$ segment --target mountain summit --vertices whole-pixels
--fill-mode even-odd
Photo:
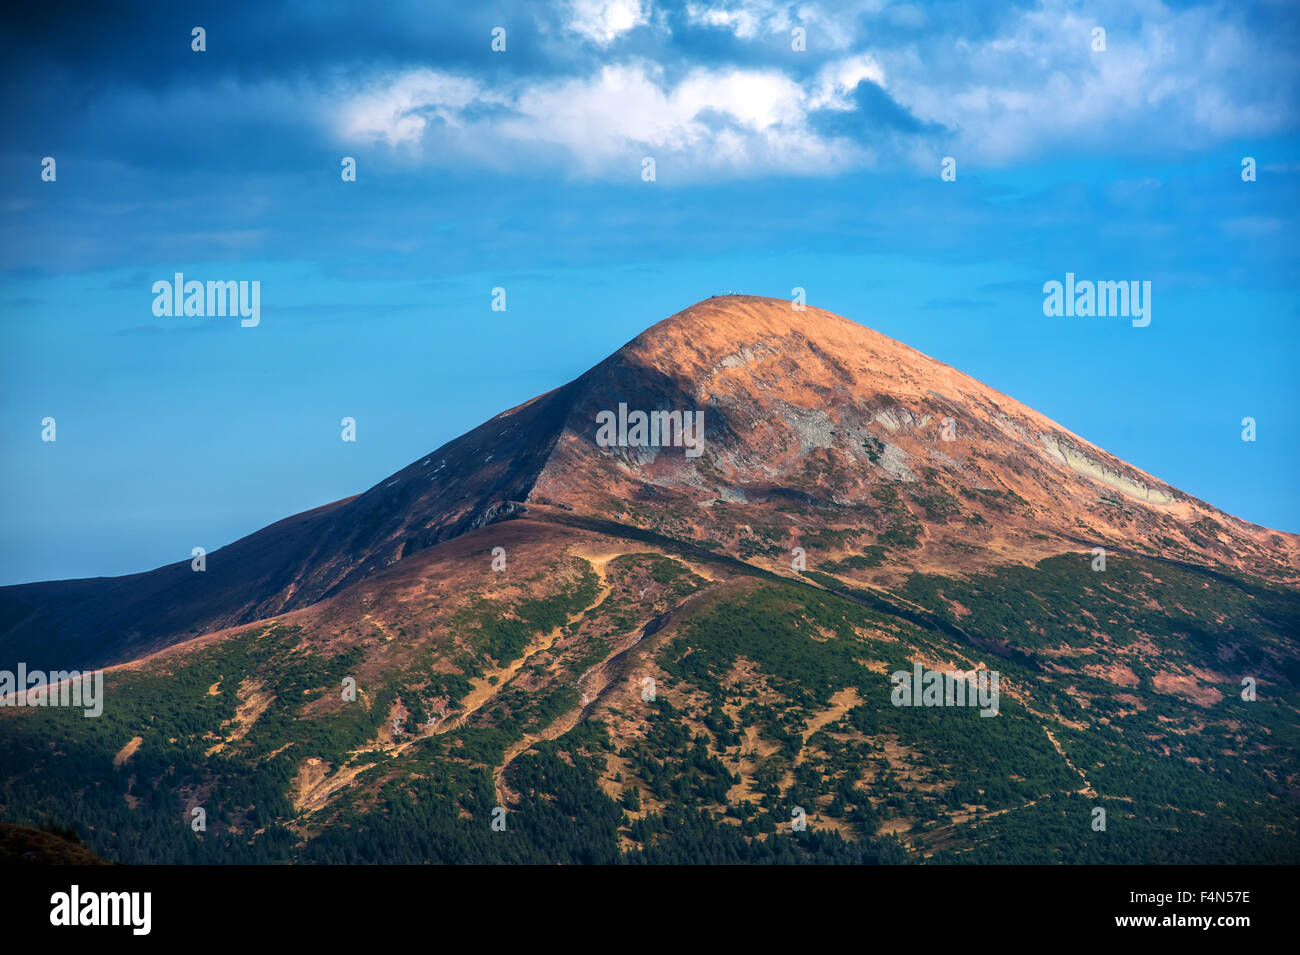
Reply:
[[[713,541],[743,556],[785,563],[803,528],[840,535],[827,557],[858,553],[887,537],[889,577],[923,566],[961,566],[977,547],[979,564],[1045,556],[1087,544],[1295,578],[1299,538],[1237,520],[1120,460],[1031,409],[936,360],[845,318],[809,306],[799,312],[787,301],[735,295],[708,299],[653,326],[567,388],[565,424],[525,500],[603,515],[672,536]],[[595,414],[621,404],[644,409],[700,408],[705,410],[706,450],[699,460],[657,449],[599,449],[592,442]]]
[[[194,574],[187,560],[136,575],[0,587],[0,666],[23,660],[50,667],[87,667],[128,660],[193,635],[262,619],[311,605],[413,554],[487,524],[520,515],[577,514],[700,544],[770,570],[790,573],[794,548],[802,548],[808,567],[830,564],[857,580],[897,583],[916,570],[973,570],[1095,547],[1241,571],[1272,579],[1296,581],[1300,538],[1240,521],[1127,464],[1020,403],[926,355],[841,316],[775,299],[731,294],[710,298],[657,323],[574,381],[498,415],[355,496],[290,517],[207,555],[207,571]],[[698,414],[704,433],[696,451],[629,432],[613,443],[599,441],[601,415],[667,422]]]

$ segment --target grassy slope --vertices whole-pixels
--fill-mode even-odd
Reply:
[[[713,585],[670,556],[645,553],[611,559],[598,580],[589,563],[558,555],[526,600],[469,592],[440,602],[432,621],[403,621],[402,656],[376,663],[376,641],[327,641],[292,627],[269,625],[173,658],[167,666],[109,673],[103,717],[56,709],[6,713],[0,739],[0,815],[13,822],[71,824],[100,855],[124,862],[560,862],[661,861],[1298,862],[1293,767],[1297,729],[1293,634],[1300,610],[1296,596],[1140,559],[1113,559],[1104,575],[1089,573],[1086,559],[1067,557],[962,581],[918,575],[899,596],[932,612],[907,620],[857,599],[846,584],[843,596],[766,575],[727,586]],[[918,660],[933,666],[998,669],[1004,683],[999,717],[983,719],[971,708],[894,708],[887,674]],[[628,634],[701,592],[712,597],[669,615],[664,631],[630,649],[635,665],[589,709],[578,700],[591,670],[624,650]],[[443,701],[456,702],[550,633],[556,642],[527,661],[464,723],[436,733],[419,728]],[[356,773],[313,812],[294,808],[309,759],[327,774]],[[1205,706],[1160,690],[1162,675],[1222,677],[1221,698]],[[527,736],[531,743],[505,770],[510,797],[499,796],[493,777],[511,746]],[[1132,667],[1132,688],[1084,671],[1118,662]],[[1260,700],[1247,704],[1235,692],[1239,674],[1260,673]],[[338,686],[358,673],[359,702],[344,704]],[[791,810],[798,805],[810,816],[808,832],[791,833]],[[207,832],[192,832],[189,809],[199,804],[207,811]],[[637,688],[646,673],[657,679],[657,699],[642,701]],[[136,735],[142,744],[119,768],[113,758]],[[506,831],[491,829],[492,810],[505,800]],[[547,740],[546,730],[579,713],[573,728]],[[1107,809],[1107,831],[1092,831],[1093,808]]]

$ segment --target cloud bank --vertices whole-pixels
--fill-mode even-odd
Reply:
[[[564,74],[493,79],[421,66],[366,77],[352,90],[331,92],[330,128],[343,144],[383,146],[415,161],[449,165],[471,162],[505,170],[560,167],[570,176],[613,180],[637,177],[643,156],[653,156],[664,179],[832,174],[887,164],[927,170],[946,154],[976,166],[997,166],[1068,153],[1163,146],[1197,150],[1238,137],[1284,133],[1296,127],[1297,55],[1262,24],[1217,4],[1175,10],[1155,1],[1089,7],[1053,0],[1013,12],[995,27],[943,22],[909,5],[733,2],[713,6],[690,2],[670,15],[647,0],[573,0],[558,31],[596,52]],[[722,37],[736,62],[721,56],[691,62],[702,37]],[[632,47],[639,31],[659,45],[649,52]],[[806,50],[792,49],[794,28],[804,29]],[[1098,49],[1094,30],[1105,29],[1105,49]]]

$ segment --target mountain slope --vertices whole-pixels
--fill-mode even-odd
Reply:
[[[563,388],[488,421],[361,494],[289,517],[207,555],[205,572],[194,572],[188,560],[130,576],[35,583],[0,588],[0,668],[25,660],[30,667],[83,669],[132,659],[194,635],[262,619],[308,605],[419,550],[489,521],[526,495],[553,442],[566,406]]]
[[[130,659],[191,636],[305,607],[417,551],[532,504],[553,506],[697,541],[772,568],[789,567],[796,545],[820,563],[849,560],[856,579],[897,583],[910,571],[1037,560],[1084,543],[1296,581],[1300,539],[1240,521],[1133,468],[1004,395],[891,339],[823,310],[749,296],[727,296],[704,301],[659,323],[570,384],[502,413],[361,494],[282,521],[208,555],[206,572],[194,573],[187,560],[139,575],[0,587],[0,666],[87,667]],[[680,448],[598,447],[596,416],[622,404],[633,410],[704,412],[704,454],[692,459]]]
[[[1085,552],[959,579],[917,574],[887,600],[817,570],[791,579],[632,528],[615,534],[559,510],[512,518],[425,549],[319,603],[275,619],[195,639],[108,672],[102,718],[66,709],[0,709],[0,814],[22,824],[51,818],[76,828],[99,854],[126,862],[902,862],[1296,862],[1300,821],[1294,754],[1300,731],[1297,654],[1300,594],[1135,557],[1118,557],[1097,574]],[[1002,694],[995,719],[963,707],[917,709],[893,705],[891,673],[918,665],[948,671],[997,670]],[[1242,675],[1258,679],[1258,701],[1240,698]],[[505,548],[507,568],[492,570],[493,548]],[[205,811],[206,831],[190,829],[194,809]],[[1093,829],[1096,808],[1109,814],[1106,831]],[[356,682],[355,701],[339,691],[346,677]],[[790,828],[802,808],[807,831]]]

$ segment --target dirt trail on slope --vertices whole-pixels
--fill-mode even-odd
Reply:
[[[498,805],[507,806],[506,800],[513,801],[518,797],[506,784],[504,776],[512,762],[538,742],[555,739],[567,732],[585,718],[621,680],[630,662],[630,654],[643,641],[659,632],[669,623],[691,602],[710,592],[712,588],[705,588],[692,594],[675,606],[653,618],[642,627],[631,632],[617,642],[606,657],[583,672],[575,682],[581,697],[580,702],[537,733],[529,734],[507,748],[503,761],[494,771],[493,776]]]
[[[464,725],[471,716],[493,700],[524,667],[539,654],[550,651],[565,629],[597,606],[608,596],[610,589],[604,575],[604,566],[615,554],[611,554],[598,562],[582,554],[575,554],[592,563],[599,577],[597,592],[591,604],[570,617],[565,623],[531,642],[517,659],[472,681],[472,689],[462,702],[464,707],[449,718],[442,719],[431,728],[410,735],[400,743],[384,745],[380,740],[352,751],[350,755],[379,750],[396,756],[424,739],[451,731]],[[324,807],[334,793],[348,785],[361,773],[373,767],[373,763],[341,766],[332,775],[320,759],[314,757],[304,760],[294,781],[293,803],[296,809],[314,812]],[[490,681],[493,676],[498,680],[495,685]]]
[[[599,562],[582,554],[575,554],[591,563],[599,578],[596,596],[590,604],[570,617],[565,624],[538,638],[528,645],[520,656],[512,662],[471,681],[472,690],[462,701],[462,709],[450,719],[444,719],[437,724],[433,732],[440,734],[462,727],[471,716],[493,700],[523,668],[530,664],[537,656],[551,650],[566,628],[579,620],[602,603],[611,591],[604,573],[604,567],[612,555]],[[405,743],[401,747],[409,745],[413,740]]]
[[[1082,788],[1075,792],[1094,798],[1097,794],[1082,771],[1072,763],[1050,730],[1044,727],[1045,732],[1049,740],[1057,752],[1068,766],[1079,776],[1083,784]]]
[[[604,573],[604,567],[617,553],[600,558],[577,552],[573,554],[591,563],[599,578],[597,592],[590,604],[567,619],[565,623],[532,641],[515,660],[471,681],[472,689],[462,701],[462,708],[449,717],[442,718],[432,729],[416,734],[396,745],[385,748],[386,752],[397,754],[423,739],[433,735],[440,735],[462,727],[471,716],[488,704],[505,689],[513,678],[539,655],[550,651],[565,630],[603,602],[611,590]]]
[[[378,741],[351,752],[355,754],[377,750],[397,756],[424,739],[463,727],[473,715],[492,703],[517,675],[540,655],[551,651],[565,630],[599,606],[613,591],[606,574],[609,561],[624,555],[659,551],[632,546],[608,550],[572,550],[572,555],[588,562],[598,577],[597,592],[589,605],[569,617],[566,622],[532,641],[515,660],[471,681],[471,690],[462,701],[457,712],[441,719],[430,729],[423,729],[400,742],[386,744]],[[577,682],[582,702],[549,725],[540,734],[531,734],[507,748],[503,764],[494,771],[494,781],[499,805],[506,805],[505,795],[516,798],[504,784],[504,772],[514,759],[539,741],[555,738],[572,728],[611,684],[605,670],[640,641],[658,631],[667,620],[688,601],[655,618],[617,643],[605,659],[584,671]],[[323,808],[333,795],[375,764],[345,765],[331,773],[318,759],[305,760],[295,781],[294,803],[296,808],[313,812]],[[717,580],[703,568],[673,555],[664,555],[683,564],[699,577],[712,583]]]

